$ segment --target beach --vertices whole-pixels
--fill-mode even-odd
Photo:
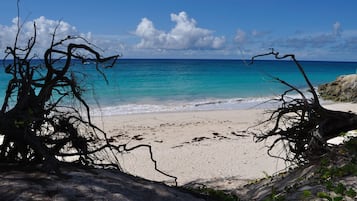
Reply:
[[[147,144],[152,146],[153,155],[159,169],[168,174],[177,177],[178,185],[201,183],[212,187],[224,189],[232,189],[240,185],[284,171],[288,166],[284,161],[268,156],[266,143],[255,143],[252,135],[246,131],[248,127],[255,125],[260,121],[265,119],[266,115],[264,109],[244,109],[240,110],[220,110],[139,114],[96,117],[94,122],[112,137],[121,144],[126,143],[128,148],[141,144]],[[125,172],[148,179],[172,184],[172,178],[167,177],[155,171],[148,150],[144,148],[140,148],[129,153],[124,153],[119,157],[121,167]],[[325,104],[325,108],[357,112],[357,105],[348,103]]]
[[[93,162],[97,164],[112,165],[115,161],[121,171],[72,167],[63,167],[66,177],[57,185],[59,178],[55,175],[46,175],[38,169],[28,168],[30,173],[15,169],[9,174],[3,170],[0,192],[7,193],[7,200],[35,195],[40,195],[42,200],[49,200],[58,195],[76,201],[78,197],[84,200],[141,200],[151,195],[157,198],[151,200],[193,200],[192,192],[186,193],[184,189],[199,189],[203,187],[230,192],[240,196],[249,196],[244,185],[258,183],[264,179],[270,180],[294,167],[280,158],[268,156],[269,145],[276,139],[269,139],[265,142],[255,143],[254,133],[266,132],[267,128],[253,127],[268,118],[267,109],[276,109],[279,103],[268,101],[279,97],[288,88],[280,83],[275,82],[263,73],[262,69],[286,80],[305,94],[307,99],[311,98],[301,74],[291,62],[260,61],[257,69],[247,68],[241,61],[173,60],[127,60],[121,68],[107,70],[108,82],[103,84],[103,78],[95,71],[91,72],[83,66],[83,77],[77,78],[80,83],[84,84],[86,93],[83,98],[91,109],[91,118],[96,126],[104,131],[96,134],[107,134],[105,140],[113,145],[120,145],[117,151],[110,152],[110,149],[102,149],[94,154],[98,157]],[[335,78],[336,74],[347,73],[355,70],[355,63],[331,63],[332,67],[325,73],[325,62],[304,62],[307,66],[315,86]],[[334,103],[327,101],[320,101],[327,109],[357,112],[357,105],[349,103]],[[61,100],[61,106],[77,105],[70,95]],[[286,154],[282,147],[274,146],[272,154],[285,158]],[[301,98],[297,93],[288,93],[289,98]],[[269,185],[264,193],[272,193]],[[183,186],[189,188],[175,188],[174,185]],[[340,72],[340,64],[344,67],[344,72]],[[68,157],[68,162],[72,160],[76,158]],[[251,188],[249,192],[258,190]],[[338,139],[339,144],[344,139]]]

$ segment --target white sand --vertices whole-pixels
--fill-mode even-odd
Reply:
[[[178,184],[182,185],[191,182],[203,182],[212,186],[228,189],[237,185],[278,172],[286,167],[283,161],[270,157],[266,153],[267,149],[264,143],[254,143],[252,135],[244,137],[235,135],[247,135],[243,131],[263,119],[264,110],[232,110],[230,111],[208,111],[192,112],[158,113],[134,115],[111,116],[95,119],[96,124],[112,136],[119,136],[120,143],[128,143],[128,147],[140,144],[151,144],[153,151],[154,157],[158,162],[158,167],[165,172],[178,177]],[[123,169],[132,174],[152,180],[162,181],[171,179],[156,173],[150,160],[147,148],[142,148],[120,156]],[[357,112],[357,104],[331,104],[326,107],[340,110]]]

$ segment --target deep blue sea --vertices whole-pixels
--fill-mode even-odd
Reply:
[[[108,83],[95,69],[94,64],[85,65],[78,63],[71,68],[75,73],[79,73],[77,81],[86,88],[85,98],[91,106],[95,115],[109,115],[139,113],[173,111],[185,111],[261,107],[261,103],[283,92],[287,88],[271,78],[278,77],[301,89],[307,88],[306,84],[294,63],[290,61],[256,61],[253,65],[249,65],[243,60],[207,60],[141,59],[119,59],[113,68],[103,70],[108,79]],[[356,73],[357,62],[334,62],[312,61],[300,61],[310,79],[315,86],[332,81],[339,75]],[[2,69],[0,73],[0,93],[3,95],[9,78]]]

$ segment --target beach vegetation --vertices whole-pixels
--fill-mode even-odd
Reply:
[[[207,187],[208,186],[202,186],[198,187],[185,187],[184,190],[188,190],[188,191],[193,193],[194,194],[198,194],[201,198],[202,196],[205,200],[220,201],[239,201],[239,198],[233,194],[230,193],[222,190],[219,190]]]
[[[304,190],[303,193],[303,200],[307,200],[307,199],[312,197],[312,192],[309,190]]]
[[[353,154],[357,155],[357,137],[349,137],[347,141],[346,139],[345,145],[346,149],[351,153],[355,153]],[[357,159],[357,158],[355,159],[356,161]]]
[[[345,143],[336,147],[332,147],[333,151],[325,154],[319,161],[312,162],[303,166],[297,166],[291,171],[286,173],[286,176],[280,176],[276,175],[271,179],[262,180],[255,184],[250,184],[244,187],[251,189],[248,191],[254,194],[256,197],[260,189],[265,193],[261,193],[259,199],[266,200],[275,200],[279,199],[286,200],[348,200],[355,200],[357,195],[357,190],[355,184],[357,173],[357,159],[356,161],[357,152],[350,152]]]

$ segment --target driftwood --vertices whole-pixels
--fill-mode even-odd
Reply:
[[[51,46],[44,53],[44,63],[33,65],[34,56],[32,56],[32,50],[36,42],[36,26],[34,23],[34,36],[29,39],[26,47],[21,47],[17,44],[20,31],[20,26],[17,34],[14,47],[7,47],[4,62],[5,64],[7,59],[12,58],[11,63],[5,66],[5,73],[12,75],[7,88],[0,114],[0,134],[5,136],[0,151],[0,157],[1,161],[14,162],[19,161],[27,163],[45,161],[45,163],[50,169],[55,170],[57,161],[56,157],[62,156],[65,149],[73,154],[85,155],[90,150],[87,143],[93,143],[99,140],[95,133],[105,133],[92,124],[89,113],[89,108],[82,96],[83,91],[77,82],[75,73],[71,70],[73,59],[87,59],[78,52],[85,51],[94,56],[91,60],[95,61],[98,72],[100,64],[107,64],[103,67],[112,67],[119,55],[108,57],[103,57],[96,51],[83,38],[70,36],[57,42],[55,40],[55,33],[53,34]],[[84,107],[86,118],[84,118],[79,110],[72,106],[68,106],[63,102],[67,99],[72,99]],[[91,132],[85,132],[88,137],[81,133],[79,128],[82,123],[86,128],[90,128]],[[81,44],[69,43],[75,40],[82,40],[87,44]],[[83,162],[89,159],[85,157],[78,157]],[[68,43],[67,48],[63,49],[64,43]]]
[[[274,139],[273,143],[269,145],[268,153],[272,156],[282,158],[287,161],[298,163],[305,163],[325,153],[328,151],[327,140],[339,136],[342,132],[346,132],[352,130],[357,129],[357,115],[351,112],[335,111],[326,109],[320,104],[318,95],[300,63],[296,60],[295,55],[291,54],[280,56],[279,52],[273,51],[252,57],[251,65],[256,58],[270,55],[279,60],[289,58],[296,64],[308,87],[309,96],[302,90],[277,77],[272,78],[289,88],[279,96],[279,98],[272,100],[279,102],[279,107],[272,111],[268,119],[260,123],[258,126],[268,126],[268,131],[255,132],[255,138],[257,142],[264,141],[269,138]],[[282,156],[272,153],[273,148],[279,144],[282,145],[286,151],[286,155]],[[298,95],[297,97],[290,94]]]

